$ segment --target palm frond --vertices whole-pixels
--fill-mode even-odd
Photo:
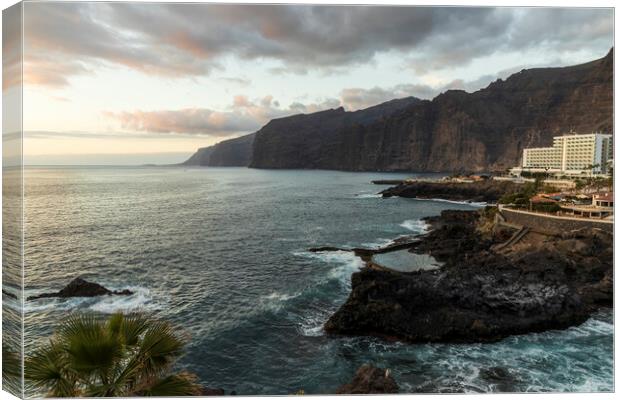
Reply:
[[[84,314],[70,316],[61,326],[58,337],[69,356],[68,360],[70,368],[79,373],[90,374],[97,374],[101,379],[105,381],[105,375],[122,356],[123,349],[118,337],[110,334],[105,327],[105,323],[102,319],[90,314]]]
[[[128,346],[133,346],[137,344],[139,340],[141,335],[145,332],[151,323],[149,320],[142,315],[138,314],[132,314],[123,318],[122,323],[120,327],[120,333],[122,336],[124,344]]]
[[[135,394],[142,396],[164,396],[168,397],[175,396],[197,396],[201,394],[202,387],[199,384],[195,383],[195,376],[185,373],[180,373],[178,374],[170,375],[153,383],[147,388]]]
[[[11,377],[21,377],[21,364],[18,352],[11,349],[6,343],[2,343],[2,376],[5,381]]]
[[[163,322],[154,322],[146,331],[140,345],[139,352],[143,357],[143,367],[145,372],[151,374],[159,373],[168,369],[175,358],[181,355],[184,344],[184,340],[180,336],[176,334],[173,328],[169,323]]]
[[[49,344],[38,349],[26,361],[26,379],[30,387],[56,397],[73,397],[83,395],[93,397],[131,396],[136,394],[177,396],[200,394],[201,386],[195,383],[195,377],[186,373],[168,375],[173,366],[174,361],[181,355],[185,340],[168,322],[153,321],[139,314],[115,314],[107,318],[92,314],[73,314],[61,323],[53,339]]]
[[[37,389],[46,391],[51,395],[55,397],[71,397],[75,396],[77,392],[76,383],[67,368],[67,361],[62,347],[56,342],[50,341],[50,343],[36,350],[25,360],[24,371],[24,376],[31,386]]]

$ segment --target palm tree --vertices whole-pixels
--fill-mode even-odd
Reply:
[[[21,383],[21,362],[20,353],[6,343],[5,339],[3,344],[2,342],[2,378],[4,389],[12,393],[17,396],[21,393],[22,386]]]
[[[172,326],[167,322],[151,320],[139,314],[125,315],[115,314],[106,319],[92,314],[75,314],[64,320],[48,344],[42,346],[32,353],[25,362],[25,378],[30,388],[39,391],[44,391],[51,397],[103,396],[107,397],[120,396],[180,396],[200,394],[201,386],[195,382],[196,377],[185,372],[171,373],[172,367],[177,358],[181,355],[185,340],[177,334]]]

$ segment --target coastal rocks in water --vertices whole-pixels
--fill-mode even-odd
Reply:
[[[106,295],[131,295],[134,293],[127,289],[119,291],[112,291],[96,283],[86,281],[80,278],[74,278],[68,285],[58,292],[49,293],[45,293],[35,296],[28,297],[28,300],[33,300],[43,298],[58,297],[62,298],[75,297],[92,297]]]
[[[508,392],[515,391],[515,385],[519,383],[519,379],[517,379],[508,369],[501,367],[497,366],[495,367],[485,368],[480,370],[479,375],[484,381],[494,386],[498,392]]]
[[[223,396],[226,394],[225,393],[224,389],[218,388],[216,388],[202,387],[200,391],[200,396]]]
[[[343,248],[331,246],[314,247],[307,250],[313,253],[342,251],[353,252],[358,257],[359,257],[364,261],[370,261],[373,255],[385,253],[406,249],[412,246],[413,244],[418,242],[418,238],[413,236],[412,237],[407,236],[396,239],[384,246],[377,248],[360,248],[356,247],[352,248]]]
[[[389,369],[382,369],[366,364],[358,369],[355,376],[351,382],[343,385],[336,390],[336,394],[373,394],[398,393],[399,389],[397,384],[390,374]]]
[[[474,211],[452,211],[443,213],[440,218],[428,219],[435,229],[423,237],[411,249],[431,255],[445,264],[440,270],[405,273],[378,270],[366,267],[352,275],[352,291],[347,301],[323,326],[328,333],[389,337],[414,342],[470,342],[495,341],[510,335],[565,328],[584,322],[593,311],[602,306],[612,306],[613,295],[612,262],[613,236],[599,231],[579,231],[569,235],[528,241],[524,238],[516,250],[501,254],[495,253],[490,249],[496,240],[483,238],[476,229],[479,212]]]
[[[395,196],[409,198],[414,198],[429,199],[436,198],[455,201],[461,201],[484,202],[495,203],[506,193],[518,192],[522,185],[508,181],[485,180],[469,183],[443,182],[433,182],[417,181],[404,183],[384,190],[379,193],[384,197],[391,197]]]

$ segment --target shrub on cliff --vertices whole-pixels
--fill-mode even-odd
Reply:
[[[517,192],[504,194],[498,201],[501,204],[511,204],[520,205],[524,206],[529,204],[529,199],[537,193],[539,182],[529,182],[522,185],[521,189]]]
[[[141,396],[179,396],[200,394],[201,386],[195,383],[195,377],[185,372],[175,373],[170,372],[175,361],[181,355],[185,341],[169,323],[152,320],[137,314],[129,315],[115,314],[106,319],[92,314],[75,314],[63,321],[50,341],[33,352],[25,361],[25,378],[30,388],[39,391],[45,391],[50,397],[69,397],[86,396],[90,397]]]

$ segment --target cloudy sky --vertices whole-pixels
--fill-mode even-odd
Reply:
[[[129,163],[181,161],[197,148],[257,130],[272,118],[342,106],[351,111],[394,98],[409,96],[429,99],[450,88],[474,91],[523,68],[571,65],[603,57],[613,45],[613,12],[609,9],[485,8],[224,5],[128,3],[24,3],[24,128],[27,133],[25,151],[32,163]],[[17,87],[6,81],[3,87],[5,95]]]

